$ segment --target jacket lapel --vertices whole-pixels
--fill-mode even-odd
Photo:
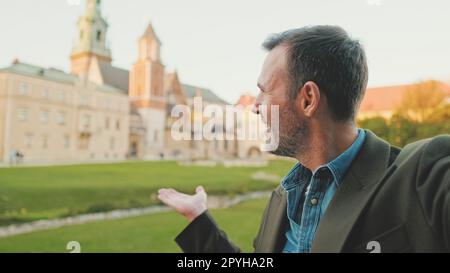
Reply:
[[[262,228],[262,232],[260,236],[260,242],[258,242],[255,252],[266,253],[282,252],[285,242],[285,235],[287,220],[286,208],[287,206],[287,199],[286,192],[280,187],[273,192],[268,208],[267,214],[263,220]]]
[[[389,163],[390,151],[390,145],[386,142],[375,135],[370,131],[366,129],[366,139],[359,153],[356,157],[346,174],[341,185],[330,203],[324,215],[319,224],[312,247],[312,252],[341,252],[346,241],[361,213],[375,191],[382,177],[386,172]]]

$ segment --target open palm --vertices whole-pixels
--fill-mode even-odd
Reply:
[[[160,189],[158,192],[158,197],[163,203],[172,208],[181,214],[188,218],[189,221],[193,221],[196,217],[203,213],[207,208],[207,195],[202,186],[198,186],[196,190],[196,194],[192,195],[181,193],[173,189]]]

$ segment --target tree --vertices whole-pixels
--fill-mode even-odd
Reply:
[[[434,80],[430,80],[411,86],[404,94],[400,105],[396,111],[397,114],[421,122],[425,122],[433,116],[435,111],[439,110],[447,104],[446,100],[447,94],[446,85]]]
[[[389,120],[382,117],[374,117],[358,121],[358,126],[370,129],[379,136],[394,145],[402,147],[409,143],[416,141],[420,139],[429,138],[441,134],[450,134],[450,106],[448,86],[442,83],[431,80],[411,86],[405,93],[400,105]]]
[[[377,135],[383,138],[387,137],[389,133],[389,128],[387,120],[380,116],[369,118],[368,118],[361,120],[358,121],[358,126],[362,128],[366,128],[371,130],[372,131]]]
[[[389,121],[389,133],[387,137],[387,140],[394,145],[402,147],[409,143],[413,142],[420,139],[417,135],[417,131],[420,124],[417,122],[411,119],[406,116],[399,114],[394,114]]]

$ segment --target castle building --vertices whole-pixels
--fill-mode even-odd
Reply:
[[[112,62],[113,58],[107,40],[108,24],[101,12],[101,0],[87,0],[85,13],[79,18],[77,38],[70,55],[70,73],[52,68],[43,68],[16,60],[8,67],[0,69],[0,161],[6,163],[17,159],[18,154],[23,162],[60,162],[137,159],[200,159],[232,158],[246,153],[238,152],[239,146],[235,141],[225,140],[174,141],[170,134],[170,128],[174,121],[171,115],[171,110],[174,105],[185,104],[192,107],[194,97],[201,97],[205,105],[214,103],[224,108],[227,103],[210,90],[182,83],[177,72],[167,72],[160,55],[161,43],[150,23],[138,41],[138,50],[135,61],[130,70],[115,67]]]
[[[101,0],[86,0],[86,12],[78,19],[76,38],[70,57],[70,72],[28,64],[17,59],[8,67],[0,69],[0,164],[22,161],[32,163],[48,163],[102,161],[133,159],[177,159],[181,160],[198,159],[242,159],[262,157],[259,146],[261,142],[260,136],[248,136],[243,140],[237,140],[236,129],[255,134],[250,128],[257,127],[258,117],[248,109],[256,99],[249,94],[242,95],[235,105],[234,114],[241,116],[231,128],[221,128],[226,136],[232,135],[233,139],[214,140],[175,140],[170,133],[176,118],[170,116],[174,105],[187,105],[192,111],[187,119],[194,121],[200,116],[202,126],[206,121],[194,106],[194,98],[201,98],[203,106],[216,105],[224,111],[228,103],[208,89],[182,83],[177,71],[167,71],[161,56],[161,42],[150,23],[137,41],[137,56],[130,70],[114,66],[110,47],[107,41],[108,23],[102,15]],[[410,89],[418,88],[419,84],[409,84],[368,89],[359,109],[358,118],[362,119],[379,116],[389,119],[401,103],[405,95]],[[436,81],[436,88],[446,93],[445,101],[450,104],[450,84]],[[197,133],[196,128],[191,128],[192,137]]]

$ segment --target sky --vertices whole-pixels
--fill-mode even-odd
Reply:
[[[266,54],[260,45],[269,34],[308,25],[324,24],[339,25],[348,31],[351,36],[361,41],[365,48],[369,63],[370,76],[369,87],[407,83],[430,79],[450,80],[450,1],[446,0],[301,0],[156,0],[103,0],[102,13],[109,22],[108,38],[113,56],[113,65],[130,70],[137,57],[137,41],[150,21],[162,43],[162,60],[169,72],[176,69],[182,82],[209,88],[231,103],[236,102],[240,95],[246,92],[257,94],[256,82]],[[0,0],[0,67],[9,66],[15,57],[23,62],[45,67],[53,67],[69,71],[69,56],[77,32],[76,23],[85,8],[85,0]]]

